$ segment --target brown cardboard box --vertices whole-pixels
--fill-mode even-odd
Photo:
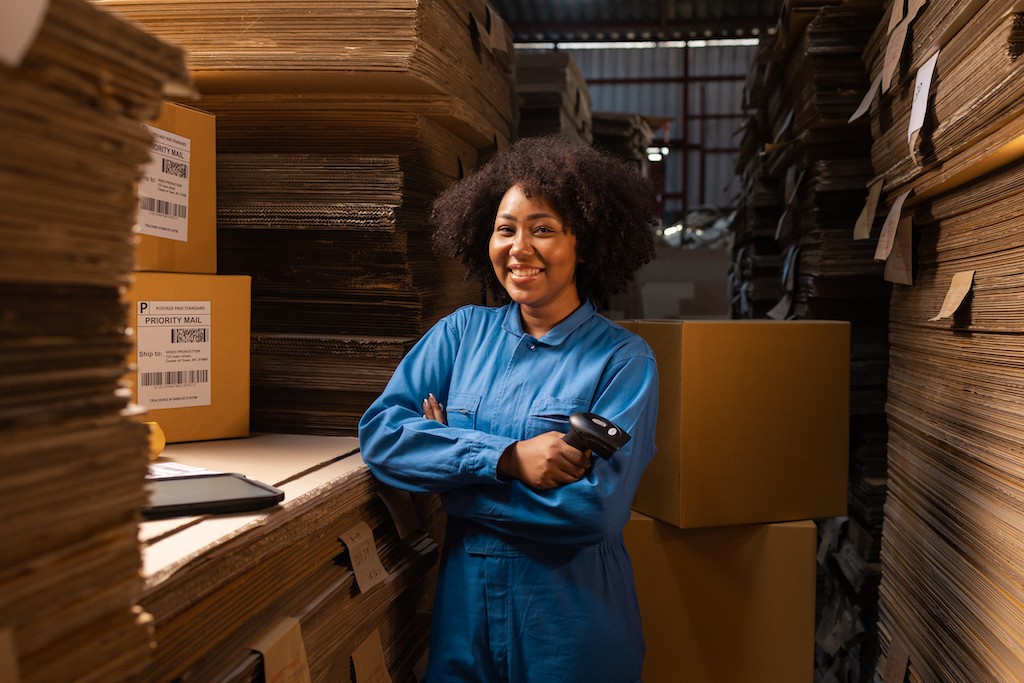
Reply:
[[[146,127],[153,136],[153,151],[150,164],[146,165],[138,189],[140,200],[137,222],[136,270],[190,273],[216,273],[216,128],[214,115],[180,104],[164,102],[160,116]]]
[[[623,533],[632,560],[646,643],[643,677],[645,683],[722,683],[726,682],[809,683],[813,680],[816,526],[810,521],[683,530],[634,512]]]
[[[149,412],[145,419],[160,424],[168,443],[247,436],[249,432],[251,277],[243,276],[138,272],[134,274],[134,284],[126,296],[131,305],[128,324],[134,328],[133,371],[129,375],[133,400]]]
[[[782,321],[760,320],[694,321],[625,321],[624,326],[645,337],[657,356],[660,388],[656,454],[641,480],[633,508],[681,528],[788,521],[846,514],[849,416],[849,323],[837,321]]]

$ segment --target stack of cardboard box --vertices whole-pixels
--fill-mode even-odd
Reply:
[[[382,388],[400,356],[432,323],[461,305],[481,301],[480,289],[466,284],[461,266],[432,252],[428,216],[430,199],[514,136],[512,41],[504,21],[482,0],[362,2],[225,2],[214,7],[190,0],[153,5],[129,0],[101,0],[103,4],[188,49],[193,76],[203,95],[200,105],[217,116],[219,153],[218,246],[221,271],[253,276],[253,352],[252,423],[254,430],[353,435],[361,412]],[[338,361],[371,370],[351,377],[341,372],[325,383],[317,365],[336,366]],[[281,373],[275,369],[291,364],[303,372]],[[383,166],[368,158],[379,155]]]
[[[155,683],[182,678],[217,681],[273,680],[285,670],[313,681],[352,681],[352,659],[360,659],[371,642],[376,661],[400,681],[412,671],[425,652],[429,621],[421,610],[429,605],[441,531],[437,497],[411,495],[380,485],[361,462],[356,438],[274,434],[260,434],[247,438],[171,445],[166,454],[180,466],[196,466],[223,471],[240,471],[279,487],[286,495],[281,505],[252,513],[152,520],[142,526],[147,587],[141,603],[153,617],[157,645],[152,662],[135,680]]]
[[[570,54],[562,51],[543,50],[519,52],[516,56],[516,91],[520,97],[519,112],[519,137],[525,137],[556,133],[575,138],[590,144],[593,140],[592,121],[592,101],[586,82],[579,68]]]
[[[150,660],[152,640],[150,619],[138,606],[143,586],[140,575],[139,512],[145,501],[144,482],[148,452],[146,428],[132,421],[122,381],[128,346],[121,292],[131,275],[135,182],[150,148],[141,124],[157,110],[166,89],[186,94],[191,87],[181,51],[79,0],[55,0],[5,6],[0,34],[0,205],[0,296],[4,329],[0,338],[0,546],[0,680],[29,682],[68,681],[127,681]]]
[[[152,139],[151,160],[143,166],[138,192],[136,271],[127,297],[132,307],[127,325],[134,329],[133,372],[128,376],[135,402],[149,412],[146,419],[159,424],[169,443],[247,436],[249,432],[249,395],[250,276],[217,274],[216,199],[216,124],[214,115],[183,105],[165,101],[159,116],[145,127]]]
[[[699,321],[639,320],[622,323],[649,341],[658,362],[660,390],[655,455],[642,480],[633,505],[634,513],[626,529],[626,545],[632,557],[647,646],[643,679],[653,683],[677,681],[774,681],[785,683],[813,680],[817,527],[811,520],[841,515],[846,512],[849,384],[849,323],[826,321]]]
[[[872,158],[877,176],[862,215],[872,230],[870,243],[894,285],[890,311],[891,354],[888,387],[888,490],[882,536],[879,618],[882,680],[1020,680],[1024,675],[1020,643],[1022,541],[1020,455],[1022,402],[1016,388],[1021,383],[1020,193],[1024,176],[1024,94],[1020,6],[992,0],[885,3],[886,11],[864,56],[876,84],[866,103],[873,133]]]

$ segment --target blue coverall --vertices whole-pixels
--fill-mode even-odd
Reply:
[[[416,492],[439,492],[448,523],[434,607],[427,682],[630,683],[640,680],[644,647],[631,564],[621,536],[641,474],[653,455],[658,389],[655,359],[646,341],[599,315],[589,300],[539,340],[524,332],[516,303],[498,308],[466,306],[437,323],[404,358],[386,388],[360,420],[359,435],[363,457],[372,472],[386,484]],[[510,444],[550,431],[568,432],[567,416],[579,410],[601,414],[631,434],[631,440],[606,462],[595,454],[583,480],[549,490],[537,491],[518,481],[498,477],[497,460]],[[431,392],[446,406],[448,425],[423,418],[421,401]]]

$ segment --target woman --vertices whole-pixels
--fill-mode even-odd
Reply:
[[[522,139],[443,193],[434,203],[435,245],[459,258],[504,306],[465,306],[436,324],[406,356],[386,388],[361,419],[359,434],[364,461],[382,482],[414,492],[439,492],[448,523],[434,607],[427,681],[631,683],[640,679],[644,648],[631,568],[621,535],[641,473],[653,455],[657,400],[657,373],[652,351],[642,339],[597,314],[595,303],[622,289],[653,253],[651,194],[645,182],[622,162],[564,137]],[[593,458],[563,442],[570,413],[595,412],[629,432],[632,438],[608,460]]]

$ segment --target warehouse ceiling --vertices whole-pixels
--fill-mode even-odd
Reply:
[[[509,25],[517,42],[672,40],[700,38],[727,38],[756,36],[774,27],[779,17],[782,0],[492,0],[493,6]]]

